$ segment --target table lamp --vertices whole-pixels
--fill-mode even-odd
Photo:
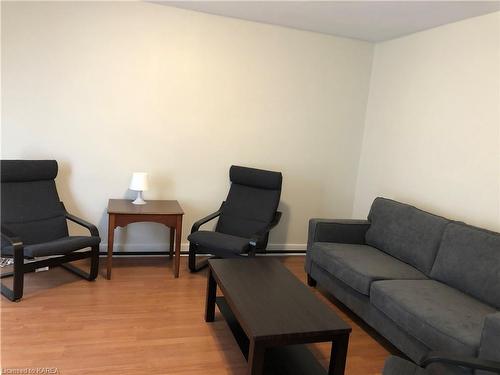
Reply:
[[[148,177],[147,173],[141,172],[134,172],[132,178],[129,188],[130,190],[137,191],[137,197],[132,203],[137,205],[141,205],[146,204],[146,200],[145,202],[142,197],[142,192],[148,190]]]

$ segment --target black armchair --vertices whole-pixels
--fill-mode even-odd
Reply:
[[[468,374],[470,370],[484,371],[484,374],[500,374],[500,362],[474,357],[469,357],[454,355],[447,353],[430,352],[421,362],[420,367],[409,361],[395,356],[391,356],[386,360],[383,372],[383,375],[417,375],[452,374]]]
[[[190,243],[189,248],[189,269],[193,272],[197,271],[207,265],[207,261],[196,263],[196,254],[209,254],[223,258],[238,257],[244,254],[252,256],[259,251],[266,249],[270,230],[278,224],[282,214],[277,210],[280,200],[282,181],[282,173],[237,166],[232,166],[229,173],[231,182],[231,187],[225,202],[223,202],[219,210],[194,223],[188,239]],[[201,231],[200,226],[218,217],[218,220],[215,231]]]
[[[9,288],[2,283],[0,292],[11,301],[18,301],[23,297],[24,274],[34,271],[39,268],[60,266],[90,281],[94,280],[97,276],[98,270],[100,237],[96,226],[68,213],[58,196],[54,179],[58,171],[58,166],[56,160],[1,160],[1,257],[13,257],[13,272],[2,273],[0,278],[13,277],[13,289]],[[90,236],[70,236],[68,232],[67,219],[89,229]],[[91,258],[90,272],[88,273],[66,263],[85,258]],[[91,250],[77,251],[87,248]],[[31,260],[25,263],[25,259]],[[35,258],[44,258],[39,260]]]

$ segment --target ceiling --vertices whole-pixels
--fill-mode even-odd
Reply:
[[[375,42],[384,41],[456,21],[489,13],[500,10],[500,1],[156,1],[156,3],[218,15],[311,31]]]

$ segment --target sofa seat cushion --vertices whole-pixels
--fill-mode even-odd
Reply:
[[[476,356],[479,347],[484,319],[489,314],[496,311],[495,309],[457,290],[435,280],[387,280],[374,282],[371,287],[370,302],[378,309],[390,318],[393,322],[432,350],[439,350],[467,355]]]
[[[357,291],[365,295],[369,295],[371,283],[377,280],[398,279],[426,279],[425,275],[411,266],[375,248],[365,245],[361,245],[317,242],[311,246],[312,261],[325,270]]]

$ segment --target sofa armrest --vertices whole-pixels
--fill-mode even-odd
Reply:
[[[309,220],[308,245],[308,250],[314,242],[329,242],[355,244],[365,244],[365,235],[370,225],[369,221],[365,220],[335,219],[322,219],[314,218]]]
[[[366,220],[336,219],[324,219],[314,218],[309,220],[308,240],[305,267],[306,272],[309,276],[312,265],[312,245],[316,242],[328,242],[354,244],[365,244],[365,234],[371,224]]]
[[[471,369],[488,371],[487,374],[492,372],[497,374],[500,373],[500,362],[494,361],[473,357],[468,357],[460,355],[445,353],[447,352],[430,352],[427,356],[423,358],[420,365],[425,368],[434,363],[440,363],[458,367],[458,366],[467,368]]]
[[[487,316],[485,319],[483,328],[482,333],[479,351],[479,358],[494,361],[500,362],[500,312],[496,312]],[[478,374],[491,374],[488,372],[475,372]]]

